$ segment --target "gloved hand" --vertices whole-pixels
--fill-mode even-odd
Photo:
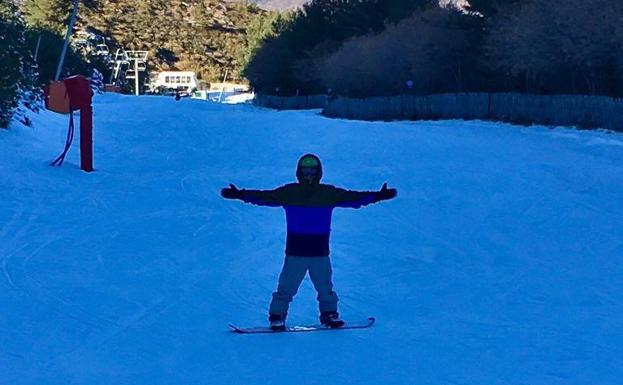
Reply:
[[[397,194],[397,190],[394,188],[387,189],[387,183],[384,183],[381,188],[376,194],[378,200],[386,200],[393,199]]]
[[[228,188],[223,188],[221,191],[221,196],[227,199],[240,199],[242,196],[241,190],[238,189],[235,185],[231,184],[230,184]]]

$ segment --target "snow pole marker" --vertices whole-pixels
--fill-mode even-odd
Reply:
[[[91,107],[93,93],[88,79],[81,75],[77,75],[64,79],[62,82],[66,89],[64,97],[68,97],[70,118],[67,137],[64,150],[51,164],[51,166],[61,166],[70,147],[73,140],[74,132],[74,127],[73,110],[80,110],[80,147],[81,169],[87,172],[93,171],[92,116],[92,105]],[[49,87],[46,91],[46,96],[52,99],[53,94],[49,94]],[[63,110],[57,110],[56,112],[66,112]],[[50,100],[49,105],[55,105]]]

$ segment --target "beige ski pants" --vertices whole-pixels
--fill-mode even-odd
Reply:
[[[317,292],[317,297],[320,312],[337,311],[338,295],[333,291],[331,262],[328,256],[312,257],[286,256],[279,280],[277,291],[272,294],[272,299],[269,310],[270,314],[286,316],[291,301],[296,294],[301,283],[308,271],[312,282]]]

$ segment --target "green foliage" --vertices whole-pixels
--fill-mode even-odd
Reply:
[[[132,50],[148,50],[150,70],[188,70],[197,72],[198,76],[204,80],[213,81],[221,80],[227,69],[230,78],[240,80],[246,42],[245,31],[252,20],[265,12],[253,4],[220,0],[144,0],[139,2],[132,0],[97,0],[90,9],[84,12],[80,24],[83,29],[88,28],[110,37],[121,47]]]
[[[73,0],[24,0],[21,7],[28,29],[26,35],[26,43],[34,52],[37,45],[39,46],[36,59],[39,71],[38,83],[43,86],[49,83],[54,77],[64,42],[64,38],[66,33],[73,4]],[[61,75],[61,78],[71,75],[80,74],[89,77],[93,68],[97,68],[101,71],[105,69],[105,64],[97,62],[91,64],[88,59],[76,51],[70,46],[66,54]],[[79,7],[79,15],[94,6],[94,0],[81,0]]]
[[[62,48],[67,18],[72,3],[68,1],[28,0],[21,3],[21,9],[12,1],[0,1],[0,127],[6,127],[20,104],[28,108],[37,109],[41,98],[41,87],[49,82],[54,76]],[[62,75],[79,74],[89,76],[93,67],[101,64],[91,63],[70,48],[67,53]],[[33,57],[38,42],[39,46],[36,61]],[[22,18],[22,9],[25,14]]]
[[[34,81],[36,77],[36,67],[25,43],[25,27],[19,11],[16,6],[9,2],[1,2],[0,7],[0,127],[7,127],[21,99],[27,102],[34,102],[37,97]]]
[[[267,12],[269,13],[259,13],[252,17],[246,29],[246,43],[241,53],[240,63],[243,68],[247,66],[251,59],[261,47],[266,40],[272,38],[281,32],[292,15],[291,13]]]
[[[39,75],[36,82],[41,86],[48,84],[54,77],[57,67],[64,42],[64,38],[53,32],[41,29],[31,29],[26,32],[26,42],[28,47],[34,52],[39,38],[41,39],[36,59]],[[100,63],[88,63],[83,56],[78,53],[70,46],[66,53],[61,76],[63,78],[72,75],[80,74],[89,77],[93,68],[101,68],[105,66]]]
[[[72,7],[72,2],[68,0],[25,0],[22,6],[22,10],[24,14],[26,22],[29,27],[48,31],[60,35],[64,35],[67,29],[68,19],[71,13]]]

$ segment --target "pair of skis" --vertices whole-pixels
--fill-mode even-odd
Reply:
[[[375,317],[369,317],[366,321],[360,322],[346,322],[344,326],[337,328],[331,328],[327,326],[319,324],[309,325],[287,326],[285,330],[276,331],[272,330],[268,327],[241,327],[231,324],[228,325],[232,330],[234,332],[242,334],[276,333],[293,332],[307,332],[329,330],[359,329],[371,327],[375,322]]]

